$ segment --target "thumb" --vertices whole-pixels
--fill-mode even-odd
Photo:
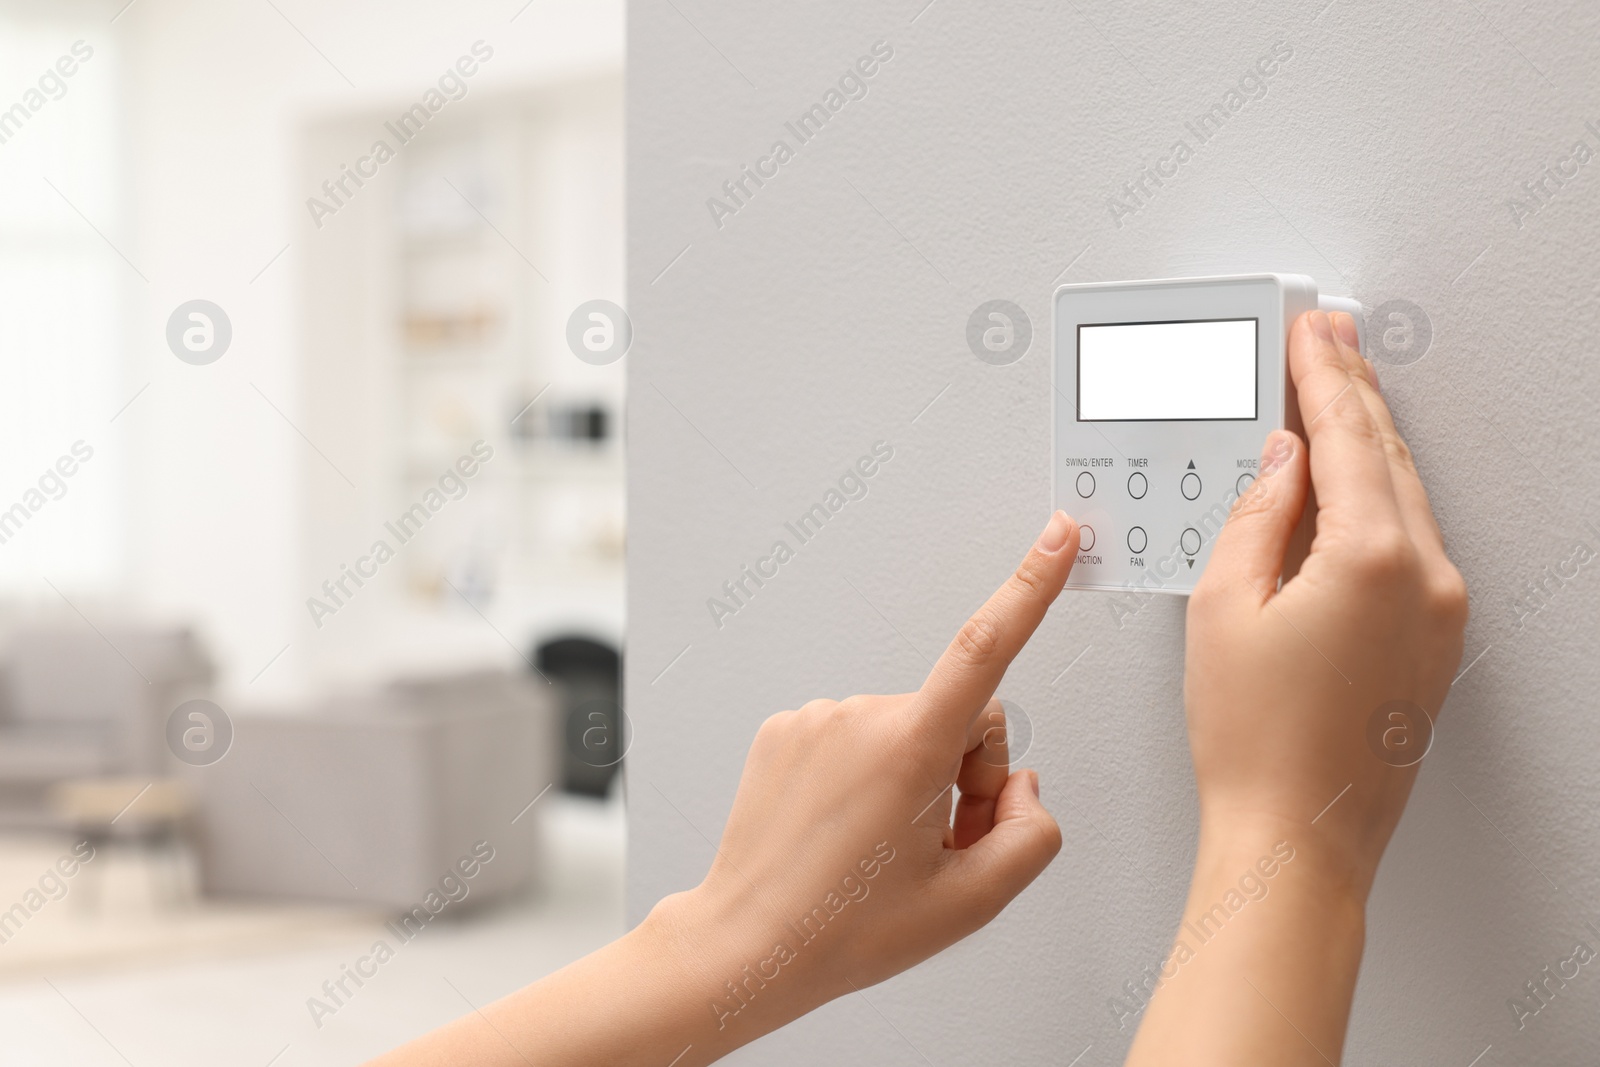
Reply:
[[[1263,447],[1258,476],[1237,502],[1218,535],[1209,563],[1196,591],[1212,586],[1218,591],[1241,592],[1240,582],[1248,582],[1262,599],[1272,596],[1278,587],[1289,543],[1304,508],[1308,486],[1307,450],[1302,440],[1290,430],[1274,430]]]
[[[1059,851],[1062,839],[1058,824],[1038,799],[1036,771],[1020,770],[1011,774],[996,800],[993,827],[969,847],[947,853],[948,861],[942,876],[955,898],[967,901],[979,926],[989,921],[1044,870]]]

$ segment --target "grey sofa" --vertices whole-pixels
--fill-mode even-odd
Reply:
[[[179,771],[198,793],[203,887],[208,894],[332,901],[399,911],[412,908],[483,841],[495,854],[467,881],[468,895],[450,907],[458,912],[525,887],[539,870],[541,812],[527,805],[558,776],[558,737],[554,703],[544,684],[521,673],[480,672],[393,684],[376,692],[326,701],[308,711],[233,713],[233,746],[220,762]]]
[[[213,678],[213,666],[191,630],[179,627],[103,625],[99,632],[77,619],[15,629],[0,647],[0,826],[50,827],[56,821],[46,799],[52,786],[69,779],[160,774],[166,764],[165,723],[172,710],[188,699],[207,694]]]

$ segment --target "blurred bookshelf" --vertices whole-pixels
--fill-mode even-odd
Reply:
[[[309,438],[336,456],[353,487],[308,461],[307,586],[313,589],[415,504],[438,503],[438,510],[381,571],[382,595],[351,599],[361,625],[330,641],[319,636],[314,671],[335,678],[381,674],[415,662],[481,658],[508,643],[527,656],[540,636],[574,626],[620,640],[624,522],[623,366],[590,366],[566,348],[565,325],[570,310],[590,298],[624,301],[621,78],[608,78],[461,101],[404,146],[321,231],[335,252],[308,259],[306,373]],[[374,115],[320,123],[308,136],[308,175],[331,173],[381,124]]]

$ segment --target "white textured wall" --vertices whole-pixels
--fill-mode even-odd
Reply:
[[[1056,282],[1255,270],[1301,271],[1371,307],[1402,297],[1427,310],[1436,338],[1420,362],[1382,369],[1386,394],[1412,444],[1474,602],[1462,676],[1376,889],[1347,1063],[1381,1063],[1496,1064],[1588,1061],[1600,1030],[1600,962],[1588,967],[1518,1033],[1506,1000],[1581,939],[1600,951],[1600,708],[1600,561],[1585,566],[1519,629],[1517,596],[1583,541],[1599,552],[1600,376],[1595,357],[1600,158],[1578,168],[1535,214],[1507,205],[1581,139],[1600,157],[1599,8],[1572,0],[1539,5],[1351,0],[1218,4],[1039,2],[749,5],[716,0],[638,0],[630,5],[630,516],[631,912],[701,878],[727,813],[748,741],[765,715],[815,696],[907,689],[1037,531],[1048,509],[1048,298]],[[735,1057],[746,1064],[1034,1064],[1118,1064],[1132,1033],[1115,1025],[1107,999],[1165,951],[1183,896],[1193,847],[1194,797],[1180,707],[1184,601],[1162,598],[1118,630],[1106,595],[1065,594],[1001,691],[1031,715],[1046,800],[1063,825],[1066,846],[1050,870],[988,929],[886,986],[839,1002]],[[852,503],[719,630],[705,604],[877,440],[893,442],[894,457]],[[895,58],[720,230],[704,202],[775,139],[879,38]],[[1106,202],[1279,41],[1294,53],[1225,127],[1119,227]],[[1008,368],[979,363],[963,341],[968,312],[990,298],[1013,299],[1034,318],[1034,350]]]

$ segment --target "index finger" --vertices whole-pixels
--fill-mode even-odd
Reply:
[[[1015,572],[963,626],[934,666],[917,695],[916,709],[930,725],[963,740],[973,719],[989,701],[1011,661],[1030,638],[1071,572],[1078,544],[1078,525],[1062,511],[1057,511]]]
[[[1312,484],[1317,495],[1318,529],[1333,528],[1345,533],[1366,533],[1380,527],[1403,528],[1380,431],[1336,345],[1329,315],[1319,310],[1302,315],[1290,328],[1289,363],[1309,448]]]

